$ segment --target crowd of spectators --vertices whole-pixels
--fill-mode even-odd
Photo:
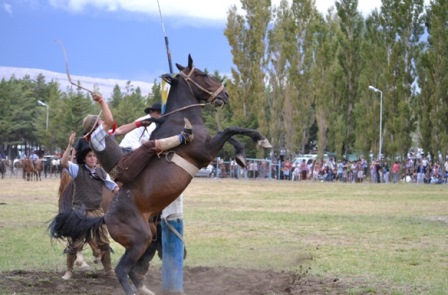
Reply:
[[[427,157],[423,156],[419,158],[408,158],[403,161],[379,161],[373,160],[369,162],[362,157],[352,161],[345,159],[336,160],[330,157],[328,161],[310,160],[293,164],[288,158],[284,161],[276,160],[249,160],[245,169],[240,168],[234,161],[227,162],[223,161],[214,162],[210,167],[210,177],[216,177],[225,178],[227,177],[249,179],[262,179],[267,178],[280,180],[301,181],[341,182],[352,183],[361,183],[365,181],[369,181],[373,183],[419,183],[435,184],[448,183],[448,157],[443,164],[438,161],[430,161]]]

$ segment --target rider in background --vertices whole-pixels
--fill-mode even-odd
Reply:
[[[32,152],[30,154],[30,159],[32,160],[34,167],[36,166],[36,162],[39,158],[35,151],[33,149]]]
[[[97,159],[95,154],[88,145],[83,145],[76,153],[76,157],[79,164],[69,161],[70,152],[77,134],[73,132],[70,136],[68,145],[62,157],[61,164],[68,172],[74,183],[73,209],[80,212],[85,212],[86,215],[92,217],[99,217],[105,215],[101,205],[102,199],[102,190],[103,186],[113,192],[118,192],[118,186],[103,169],[97,166]],[[106,225],[102,225],[99,239],[93,237],[91,243],[92,249],[98,249],[99,253],[94,253],[95,257],[100,255],[106,277],[115,277],[115,273],[112,267],[108,234]],[[74,241],[69,239],[67,249],[67,270],[62,278],[65,280],[71,279],[73,274],[73,267],[77,257],[76,253],[82,250],[84,244],[83,240]]]
[[[152,133],[156,127],[156,124],[151,124],[145,128],[137,128],[127,133],[122,140],[119,145],[122,150],[124,155],[128,154],[133,151],[140,147],[143,143],[149,140]],[[161,116],[161,102],[155,102],[152,106],[145,109],[144,111],[146,115],[135,120],[137,122],[146,120],[151,118],[155,119],[159,119]],[[121,133],[118,127],[116,132]]]

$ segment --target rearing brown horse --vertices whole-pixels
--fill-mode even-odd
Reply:
[[[130,183],[124,185],[113,199],[108,211],[103,218],[89,219],[74,213],[69,216],[57,216],[49,227],[54,238],[69,237],[76,239],[89,236],[91,228],[95,229],[104,222],[107,226],[111,237],[125,247],[125,252],[115,269],[118,278],[122,287],[127,295],[135,294],[128,280],[128,275],[140,294],[154,294],[142,283],[149,266],[148,248],[153,234],[147,220],[159,213],[182,193],[192,180],[193,175],[169,160],[174,152],[198,169],[207,166],[217,155],[227,140],[237,148],[238,142],[230,137],[234,135],[243,135],[248,136],[265,148],[271,147],[266,138],[256,130],[236,127],[230,127],[212,137],[208,133],[201,115],[202,108],[196,105],[201,102],[206,101],[217,107],[228,103],[229,97],[223,85],[212,77],[193,67],[193,60],[189,55],[187,68],[176,64],[181,73],[175,77],[168,76],[164,77],[171,85],[166,110],[168,117],[152,134],[152,138],[161,138],[174,135],[184,126],[184,118],[188,118],[193,125],[194,139],[190,144],[178,146],[159,158],[153,158],[143,171]],[[240,163],[245,160],[240,158]]]

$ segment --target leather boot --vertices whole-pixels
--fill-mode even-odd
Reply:
[[[67,256],[67,262],[66,260],[67,266],[67,270],[63,277],[61,278],[65,280],[69,280],[72,278],[73,272],[72,273],[74,265],[74,264],[77,257],[76,254],[74,254],[68,253]]]
[[[155,140],[155,145],[158,151],[162,152],[163,151],[170,149],[179,145],[182,143],[187,143],[191,142],[194,138],[194,135],[192,130],[192,126],[188,119],[184,118],[185,123],[184,128],[184,130],[182,131],[177,135],[166,138],[160,139]]]
[[[102,262],[105,274],[106,277],[115,278],[116,278],[116,276],[115,272],[112,267],[110,251],[109,249],[107,250],[106,250],[102,256],[101,261]]]

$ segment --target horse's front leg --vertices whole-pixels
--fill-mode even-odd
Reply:
[[[231,137],[226,141],[229,143],[234,147],[235,153],[234,157],[236,162],[239,166],[243,168],[246,167],[246,159],[244,147],[244,144]]]
[[[258,130],[245,128],[235,127],[229,127],[215,135],[212,141],[213,143],[221,146],[231,137],[235,135],[241,135],[249,137],[261,147],[264,148],[272,148],[272,146],[269,142],[266,137],[261,134]]]

